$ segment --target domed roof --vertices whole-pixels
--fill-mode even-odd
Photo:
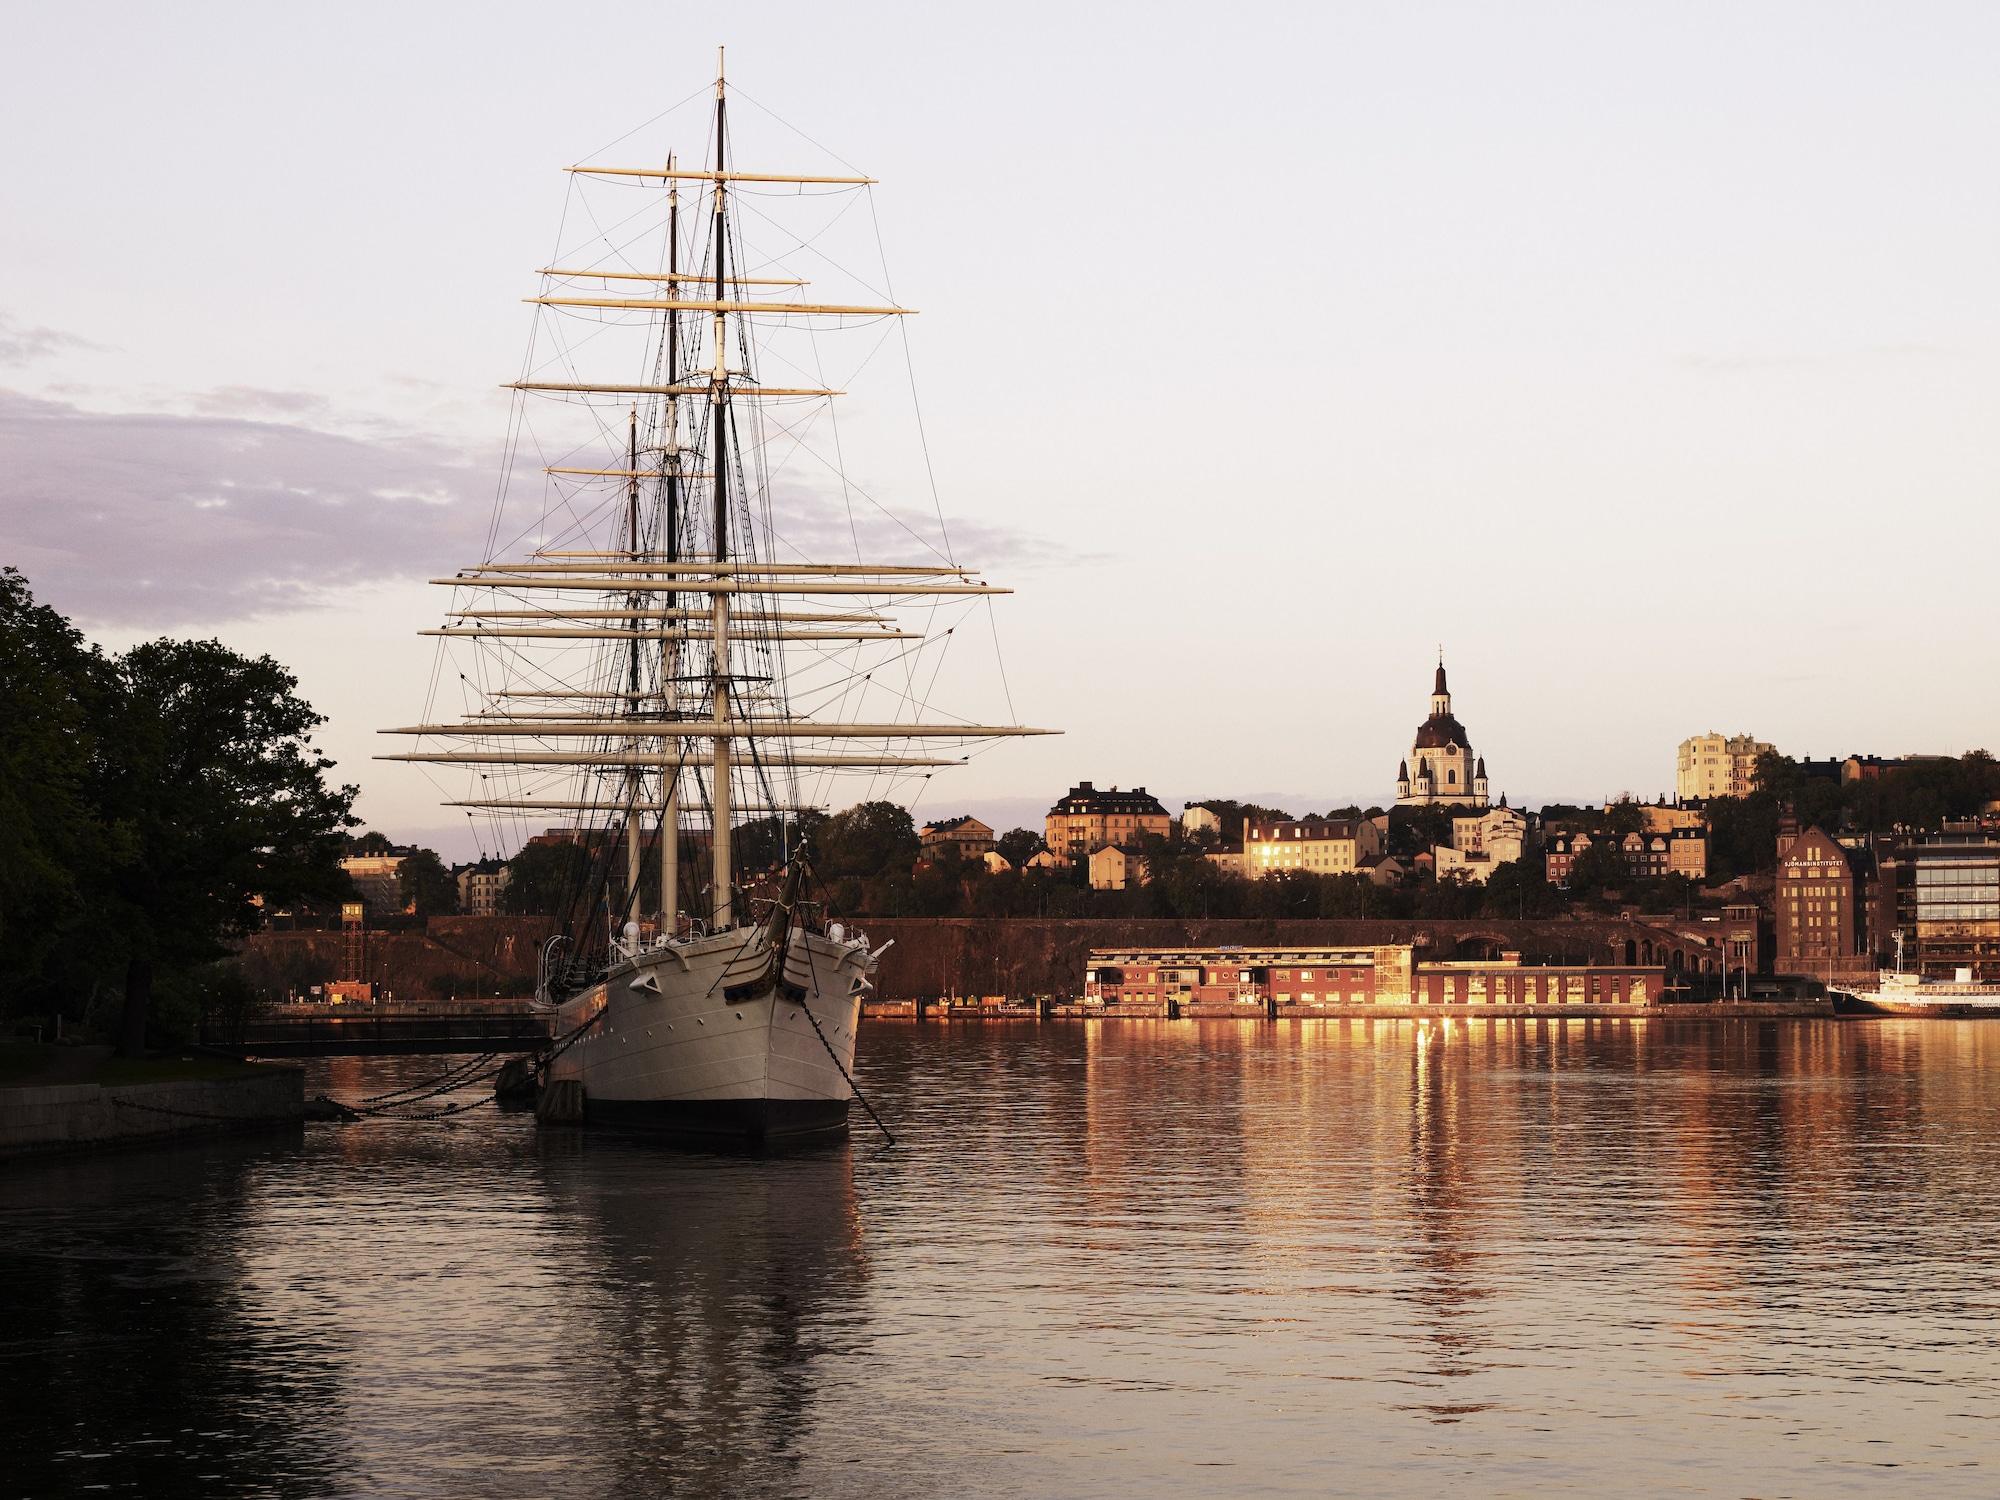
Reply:
[[[1436,749],[1457,746],[1469,749],[1469,735],[1453,714],[1432,715],[1419,726],[1414,743],[1416,749]]]

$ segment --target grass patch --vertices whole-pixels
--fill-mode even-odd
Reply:
[[[0,1087],[30,1087],[58,1084],[94,1084],[112,1086],[221,1079],[255,1075],[262,1066],[224,1057],[169,1053],[153,1057],[119,1058],[103,1047],[64,1047],[26,1042],[0,1043]]]

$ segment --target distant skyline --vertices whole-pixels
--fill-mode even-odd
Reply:
[[[546,7],[6,7],[15,66],[0,104],[0,267],[0,559],[111,647],[159,633],[210,634],[293,667],[371,827],[466,857],[475,846],[419,771],[368,759],[421,710],[443,594],[422,581],[472,560],[483,544],[529,293],[563,205],[562,171],[705,85],[721,41],[765,156],[803,133],[881,180],[872,197],[909,334],[942,507],[965,551],[1016,592],[995,613],[1018,716],[1066,734],[1003,746],[925,791],[917,818],[970,811],[1009,827],[1081,778],[1186,797],[1278,798],[1294,812],[1389,801],[1442,642],[1460,719],[1513,803],[1671,791],[1674,746],[1689,734],[1750,732],[1797,756],[2000,749],[2000,637],[1984,567],[2000,542],[2000,293],[1996,295],[1999,11],[1972,4],[1075,7],[767,6],[728,14],[726,34],[692,36],[686,12],[587,2],[564,8],[555,46]],[[922,454],[901,452],[870,487],[927,509]],[[864,442],[877,406],[842,416]]]

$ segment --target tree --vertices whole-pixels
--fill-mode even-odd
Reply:
[[[1596,896],[1609,891],[1621,891],[1627,887],[1631,879],[1628,866],[1618,841],[1609,837],[1594,840],[1571,864],[1567,883],[1573,894],[1580,896]]]
[[[450,915],[458,911],[458,891],[456,879],[433,850],[418,847],[404,857],[398,875],[400,893],[405,906],[414,910],[419,916]]]
[[[1388,852],[1412,856],[1429,852],[1435,846],[1452,844],[1452,819],[1463,810],[1443,805],[1425,804],[1393,808],[1389,814]]]
[[[1022,869],[1030,859],[1044,847],[1044,836],[1039,832],[1025,828],[1015,828],[1000,836],[996,841],[996,851],[1004,857],[1015,870]]]
[[[1484,914],[1492,917],[1521,919],[1546,917],[1559,914],[1563,905],[1560,895],[1546,881],[1544,863],[1538,854],[1525,854],[1521,858],[1501,864],[1490,872],[1483,894],[1482,905]]]
[[[1628,794],[1607,805],[1599,826],[1620,838],[1628,834],[1642,832],[1644,827],[1644,815],[1638,802]]]
[[[58,612],[35,601],[21,573],[0,568],[0,994],[13,996],[39,984],[46,963],[58,954],[86,911],[88,875],[108,855],[108,831],[97,817],[88,791],[98,751],[95,721],[110,683],[107,663]]]
[[[1281,809],[1227,799],[1210,799],[1193,805],[1204,807],[1216,813],[1220,821],[1223,841],[1238,844],[1243,840],[1245,821],[1288,821],[1291,814]]]
[[[803,817],[786,818],[783,814],[772,814],[737,825],[731,835],[736,869],[745,873],[779,868],[784,864],[810,826]]]
[[[365,857],[389,856],[395,853],[396,846],[383,834],[371,830],[345,838],[344,843],[347,853],[352,856]]]
[[[883,878],[895,874],[907,877],[921,847],[909,810],[895,803],[880,800],[861,803],[827,819],[819,833],[820,869],[828,878],[851,875],[863,878]]]
[[[586,850],[574,842],[529,842],[509,862],[509,880],[499,896],[500,909],[511,914],[561,915],[580,891],[588,875],[590,859]]]
[[[103,751],[95,797],[106,821],[121,837],[108,871],[104,930],[116,933],[127,963],[119,1047],[127,1054],[143,1051],[155,973],[178,971],[225,956],[230,942],[259,926],[264,905],[338,896],[344,883],[338,862],[356,788],[327,785],[331,764],[309,739],[323,720],[296,692],[296,679],[271,657],[246,658],[214,641],[158,640],[134,647],[113,664],[111,693],[104,699],[99,742]]]

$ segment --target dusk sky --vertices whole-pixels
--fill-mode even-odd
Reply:
[[[547,264],[571,164],[629,132],[640,160],[702,149],[699,111],[644,125],[710,81],[719,41],[743,96],[866,172],[909,343],[941,505],[960,553],[1018,592],[995,609],[1015,710],[1065,736],[1005,745],[926,791],[916,813],[1029,823],[1075,779],[1150,787],[1164,798],[1277,797],[1294,812],[1389,800],[1443,644],[1460,719],[1514,803],[1671,791],[1674,744],[1697,731],[1752,732],[1797,755],[2000,750],[2000,627],[1989,565],[2000,541],[2000,198],[2000,9],[1976,4],[1211,6],[119,5],[5,6],[11,77],[0,99],[0,558],[110,647],[159,633],[210,634],[293,667],[371,827],[467,855],[473,843],[416,769],[376,762],[379,728],[419,717],[445,594],[422,580],[479,559],[536,267]],[[899,371],[845,414],[874,491],[931,510],[923,453],[890,412],[909,392]],[[753,106],[738,141],[760,164],[816,170],[829,159]]]

